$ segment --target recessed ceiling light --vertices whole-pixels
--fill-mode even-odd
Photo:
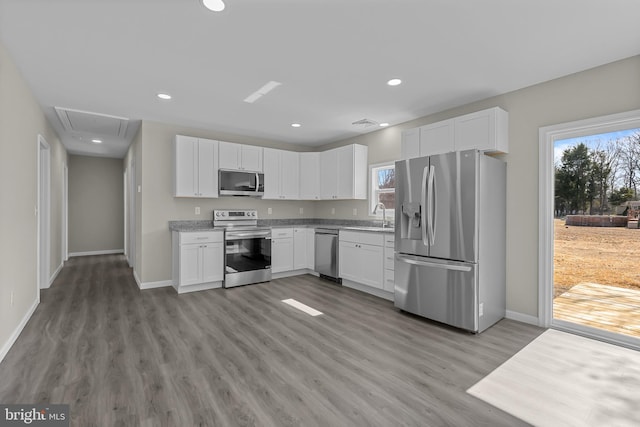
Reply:
[[[208,9],[215,12],[219,12],[225,9],[225,5],[223,1],[221,0],[202,0],[202,4]]]
[[[93,143],[100,144],[103,142],[101,139],[100,139],[93,139],[91,140]]]
[[[379,126],[381,127],[385,127],[389,126],[389,123],[385,122],[384,123],[380,123]]]
[[[386,83],[390,86],[396,86],[401,84],[402,82],[402,80],[397,78],[392,78],[394,79],[391,79]]]
[[[301,127],[301,124],[299,123],[292,123],[291,126],[295,128],[297,128]]]
[[[172,99],[172,96],[170,94],[164,93],[159,93],[158,92],[157,97],[164,100],[168,100]]]

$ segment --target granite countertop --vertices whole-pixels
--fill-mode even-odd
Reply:
[[[394,233],[394,227],[381,228],[381,221],[369,220],[332,220],[311,218],[305,219],[301,218],[291,219],[258,220],[258,226],[262,227],[279,228],[290,228],[295,227],[316,228],[321,227],[342,229],[346,229],[355,231],[372,232]],[[169,227],[170,231],[188,232],[207,231],[222,230],[225,228],[219,227],[214,227],[212,220],[179,220],[177,221],[169,221]]]

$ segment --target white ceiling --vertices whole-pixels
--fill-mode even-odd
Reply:
[[[122,157],[141,120],[150,120],[299,144],[321,145],[364,132],[351,123],[364,118],[393,125],[432,113],[604,64],[640,53],[640,0],[385,0],[226,0],[227,8],[221,13],[209,12],[196,0],[0,0],[0,37],[70,152]],[[108,138],[99,146],[85,141],[94,135],[65,132],[54,110],[54,106],[132,119],[123,138]],[[271,80],[283,83],[251,105],[242,100]],[[397,87],[386,86],[387,79],[399,76],[404,83]],[[171,102],[156,99],[158,91],[173,94]],[[291,128],[292,122],[302,123],[302,128]]]

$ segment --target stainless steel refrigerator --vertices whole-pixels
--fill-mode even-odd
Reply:
[[[505,316],[506,198],[506,163],[475,150],[464,151],[411,159],[396,162],[395,257],[395,306],[402,310],[473,332],[481,332]]]

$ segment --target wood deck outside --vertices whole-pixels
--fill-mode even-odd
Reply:
[[[640,291],[636,290],[592,283],[580,283],[554,299],[553,308],[554,318],[601,329],[634,337],[640,337]]]

